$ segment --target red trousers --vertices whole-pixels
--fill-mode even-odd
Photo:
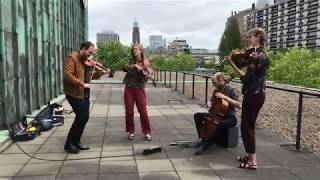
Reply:
[[[147,103],[145,89],[143,88],[135,88],[125,87],[124,94],[124,99],[126,111],[126,132],[133,133],[134,133],[135,129],[134,124],[134,104],[136,104],[138,111],[140,114],[140,120],[142,129],[142,133],[146,134],[150,134],[151,132],[149,119],[147,111]]]

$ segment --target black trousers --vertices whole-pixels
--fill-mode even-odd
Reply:
[[[227,116],[220,122],[215,133],[213,134],[208,143],[214,143],[215,141],[216,135],[219,133],[220,129],[226,128],[230,128],[235,126],[237,123],[236,117],[232,116]],[[209,113],[195,113],[194,115],[194,119],[196,127],[198,134],[199,139],[200,137],[200,133],[204,125],[204,123],[206,120],[205,116],[206,117],[208,117]]]
[[[265,100],[265,94],[266,93],[263,92],[256,94],[245,94],[243,100],[242,104],[241,123],[241,131],[243,142],[246,152],[250,154],[254,154],[256,150],[255,137],[255,130],[256,122],[259,112],[263,105]]]
[[[90,100],[89,101],[90,95],[90,91],[89,89],[85,89],[84,94],[84,98],[82,99],[75,98],[70,96],[66,95],[66,97],[74,112],[76,114],[75,119],[69,131],[66,142],[66,145],[75,144],[79,143],[85,127],[87,123],[89,118],[89,114]]]

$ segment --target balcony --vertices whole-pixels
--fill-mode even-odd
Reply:
[[[272,20],[270,23],[271,25],[279,23],[278,22],[278,20]]]
[[[277,33],[271,33],[270,35],[271,37],[276,36],[277,36]]]
[[[291,14],[296,13],[296,9],[295,8],[293,9],[289,9],[289,12],[288,10],[287,14]]]
[[[308,7],[309,8],[313,7],[317,7],[318,5],[318,1],[317,0],[309,2]]]
[[[271,12],[275,12],[278,11],[278,6],[275,6],[271,8]]]
[[[291,7],[296,5],[296,0],[292,0],[288,1],[288,7]]]
[[[291,37],[286,39],[288,41],[295,40],[295,38],[294,37]]]
[[[315,16],[316,17],[309,18],[307,23],[310,23],[317,22],[317,17]]]
[[[270,30],[277,30],[277,27],[271,27]]]
[[[317,15],[318,14],[317,9],[312,9],[314,10],[309,10],[307,16]]]
[[[306,37],[307,38],[316,38],[317,36],[317,35],[314,31],[313,33],[309,33]]]
[[[296,19],[296,18],[295,14],[294,16],[289,16],[287,20],[289,21],[292,20]]]
[[[314,41],[312,42],[308,42],[307,41],[306,46],[315,46],[316,44],[316,42]]]
[[[293,29],[291,29],[287,31],[287,34],[291,34],[295,33],[295,30]]]
[[[308,31],[311,30],[316,30],[317,28],[318,27],[314,24],[310,26],[309,25],[307,29]]]
[[[290,23],[286,26],[289,27],[294,27],[296,25],[295,22],[294,23]]]
[[[276,13],[271,13],[271,18],[279,17],[278,16],[278,12],[274,12]]]
[[[287,48],[294,47],[294,44],[287,44],[287,46],[286,44]]]

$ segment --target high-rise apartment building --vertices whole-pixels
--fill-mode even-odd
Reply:
[[[119,42],[119,36],[118,34],[113,32],[114,31],[102,31],[104,32],[97,33],[97,44],[107,43],[112,41],[115,42]]]
[[[166,51],[166,39],[161,35],[150,35],[149,38],[149,50],[152,52],[162,52]]]
[[[262,28],[266,31],[267,35],[267,46],[272,50],[285,50],[291,47],[304,47],[308,48],[312,50],[320,50],[320,9],[319,0],[289,0],[285,1],[281,0],[276,0],[273,5],[266,6],[261,9],[257,9],[251,12],[245,17],[246,21],[246,26],[247,30],[256,27]]]

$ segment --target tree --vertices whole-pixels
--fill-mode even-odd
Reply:
[[[235,16],[233,16],[228,19],[223,35],[221,37],[219,46],[218,51],[219,49],[219,56],[221,57],[228,56],[231,52],[232,50],[237,49],[241,49],[243,45],[243,41],[241,37],[238,20],[237,20]]]
[[[162,68],[163,68],[165,63],[166,63],[166,60],[164,56],[158,55],[153,55],[151,56],[150,57],[151,63],[153,67]]]
[[[271,66],[269,70],[269,79],[277,82],[282,83],[301,86],[316,88],[320,88],[320,79],[319,75],[320,69],[320,54],[316,52],[313,52],[307,49],[302,49],[294,48],[290,49],[285,53],[272,56],[268,56],[271,58]]]
[[[102,62],[104,66],[110,68],[111,72],[114,72],[118,70],[122,70],[123,67],[128,63],[130,56],[130,48],[126,46],[123,46],[121,43],[117,42],[110,42],[103,44],[99,44],[98,47],[97,54],[97,58]]]
[[[178,55],[173,56],[168,59],[166,65],[165,63],[165,68],[169,70],[186,71],[192,70],[196,67],[196,63],[195,62],[192,58],[190,54],[180,53],[176,54]]]

